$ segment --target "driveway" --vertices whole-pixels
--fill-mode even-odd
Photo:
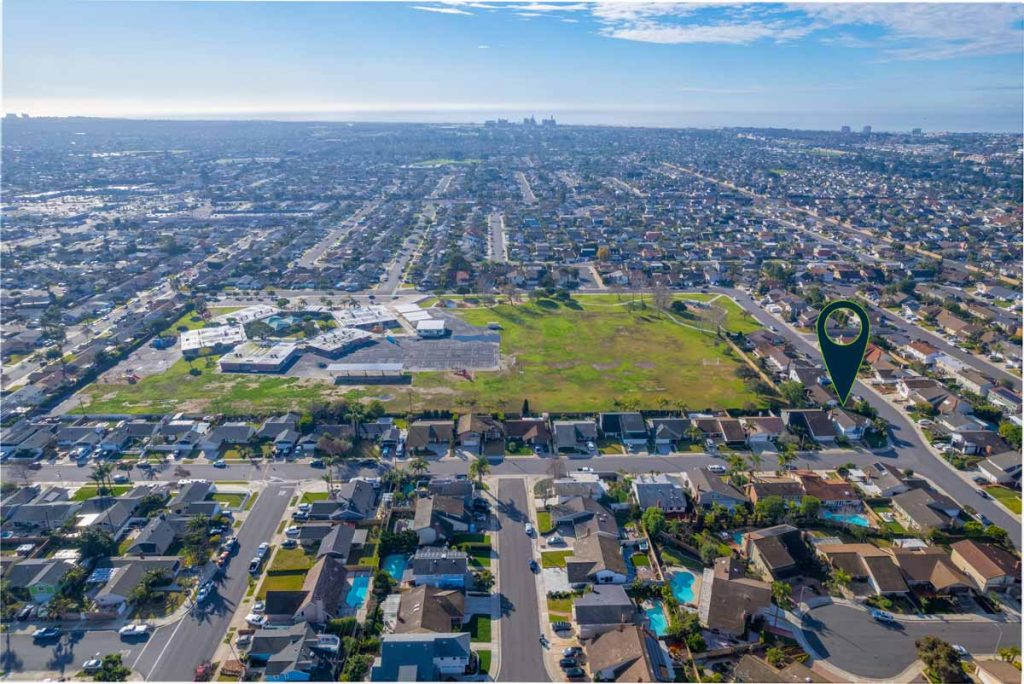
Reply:
[[[806,616],[802,626],[805,638],[822,659],[839,668],[857,676],[880,679],[891,678],[902,672],[916,660],[915,640],[930,635],[964,647],[974,654],[993,654],[1002,646],[1019,644],[1022,625],[1018,622],[1005,623],[979,618],[969,620],[903,619],[898,627],[889,627],[871,618],[867,611],[844,604],[831,604],[812,609]]]
[[[496,679],[502,681],[537,682],[550,681],[544,663],[544,654],[538,638],[541,633],[536,576],[527,569],[527,562],[532,556],[531,539],[524,533],[524,525],[529,518],[526,488],[523,479],[503,479],[498,481],[496,510],[498,523],[498,590],[501,602],[500,635],[500,664]]]

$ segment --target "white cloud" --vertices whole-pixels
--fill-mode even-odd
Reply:
[[[478,49],[489,49],[490,47],[491,46],[484,44],[482,44],[477,46]]]
[[[436,13],[454,15],[465,15],[472,16],[472,13],[464,10],[453,7],[418,6],[412,6],[412,8],[417,10]]]

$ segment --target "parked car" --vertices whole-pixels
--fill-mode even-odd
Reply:
[[[258,627],[262,627],[266,623],[268,619],[266,615],[259,615],[254,613],[250,613],[245,619],[247,623]]]
[[[20,609],[17,614],[16,619],[22,621],[30,619],[34,614],[36,609],[34,605],[27,605]]]
[[[289,538],[284,540],[283,540],[281,544],[282,548],[295,548],[298,544],[297,540],[293,538]]]
[[[890,613],[876,609],[870,611],[870,616],[877,621],[890,624],[896,624],[897,622],[896,618]]]
[[[321,468],[325,467],[325,463],[323,459],[316,458],[310,461],[310,466],[316,468]]]
[[[535,530],[532,524],[526,523],[524,526],[524,530],[527,535],[532,537],[535,533]]]
[[[577,472],[586,473],[593,473],[595,468],[584,466],[576,468]]]
[[[61,633],[61,630],[55,627],[47,627],[45,628],[40,628],[35,630],[32,635],[34,640],[40,640],[51,639],[59,637]]]
[[[572,657],[563,657],[559,662],[559,666],[564,670],[578,666],[578,663],[576,659]]]
[[[119,629],[118,632],[121,637],[133,637],[142,636],[148,633],[150,627],[146,624],[128,624]]]
[[[249,566],[249,573],[255,575],[259,573],[260,568],[262,561],[262,559],[258,557],[255,557],[251,559]]]
[[[269,550],[269,544],[266,542],[262,542],[258,547],[256,553],[257,557],[262,560],[265,557]]]
[[[582,653],[582,649],[579,647],[568,647],[562,650],[563,657],[568,658],[573,658],[577,657]]]
[[[259,600],[254,603],[251,612],[255,614],[263,614],[266,606],[265,601]]]
[[[566,542],[561,536],[557,535],[553,535],[547,539],[547,545],[557,546],[564,545]]]
[[[227,551],[232,551],[237,545],[237,537],[231,536],[224,540],[221,546],[221,548]]]
[[[978,494],[984,499],[991,499],[992,497],[986,491],[982,490],[977,490]]]
[[[290,526],[285,529],[285,535],[288,537],[293,537],[297,536],[300,532],[300,527],[296,526]]]
[[[532,573],[536,573],[539,572],[539,566],[535,559],[529,559],[529,568]]]
[[[963,659],[970,658],[970,652],[963,646],[959,644],[953,644],[952,649]]]
[[[98,652],[94,657],[89,659],[84,662],[82,668],[85,673],[94,673],[99,671],[102,667],[102,660]]]
[[[130,482],[129,476],[123,473],[118,473],[120,474],[115,475],[112,479],[115,484],[124,484]]]
[[[710,464],[706,467],[709,472],[716,474],[723,474],[726,472],[726,468],[720,464]]]
[[[564,672],[565,676],[569,679],[580,679],[584,677],[585,673],[583,669],[577,666],[565,670]]]
[[[228,467],[226,463],[223,459],[215,461],[212,465],[213,465],[213,467],[221,469]]]

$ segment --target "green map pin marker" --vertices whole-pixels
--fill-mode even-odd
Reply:
[[[865,310],[858,304],[848,300],[839,300],[828,303],[818,315],[816,327],[820,349],[828,372],[840,401],[840,405],[844,405],[851,391],[866,350],[867,343],[870,337],[869,320]],[[859,337],[848,344],[840,344],[833,341],[828,335],[826,329],[826,322],[830,314],[838,310],[849,310],[857,315],[861,324]]]

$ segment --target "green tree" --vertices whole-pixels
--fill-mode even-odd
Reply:
[[[664,531],[666,523],[666,519],[664,513],[660,508],[654,507],[648,507],[644,512],[642,516],[642,522],[649,535],[655,536],[659,533]]]
[[[754,514],[761,522],[774,523],[782,519],[786,512],[786,502],[779,496],[773,495],[759,499],[755,505],[754,510]]]
[[[817,517],[821,507],[821,501],[813,496],[804,496],[801,501],[800,510],[800,515],[806,519],[812,519]]]
[[[490,570],[484,569],[473,574],[475,586],[482,591],[489,591],[494,586],[495,580],[493,573]]]
[[[408,466],[410,470],[418,475],[421,475],[429,470],[429,463],[425,458],[418,456],[411,461]]]
[[[801,407],[805,405],[806,401],[804,386],[800,382],[792,381],[787,381],[779,384],[779,393],[785,403],[792,407]]]
[[[769,647],[765,653],[765,658],[773,667],[781,669],[786,664],[787,658],[785,651],[778,647]]]
[[[1007,646],[999,649],[998,654],[1001,660],[1012,663],[1021,655],[1021,648],[1014,646]]]
[[[484,457],[480,457],[469,463],[468,473],[469,477],[477,480],[478,486],[482,485],[483,478],[490,473],[490,465],[488,460]]]
[[[915,641],[918,656],[925,665],[930,675],[942,682],[953,683],[966,682],[971,681],[964,672],[960,662],[960,657],[948,642],[933,636],[927,636]]]
[[[1020,451],[1022,444],[1022,427],[1009,421],[1003,421],[999,426],[998,432],[1000,436],[1013,446],[1016,450]]]
[[[102,660],[101,668],[93,677],[94,681],[103,682],[121,682],[126,681],[131,674],[131,670],[123,664],[121,653],[119,653],[105,655]]]
[[[83,559],[90,559],[99,557],[116,555],[117,549],[117,544],[109,533],[100,527],[90,526],[84,529],[79,535],[77,541],[77,546]]]

